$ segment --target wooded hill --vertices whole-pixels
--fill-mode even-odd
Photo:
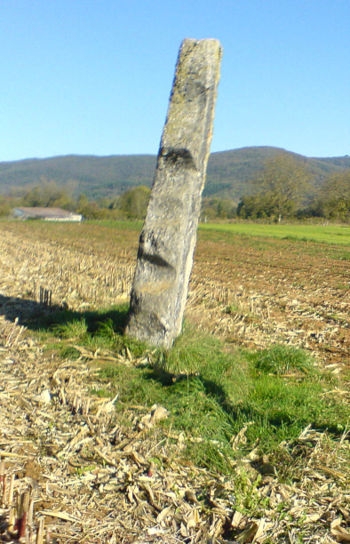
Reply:
[[[55,181],[59,185],[70,187],[75,195],[85,193],[89,199],[106,198],[116,196],[133,187],[141,185],[151,186],[156,164],[156,155],[118,155],[104,157],[69,155],[43,159],[28,159],[10,162],[0,162],[0,193],[6,194],[37,185],[43,179]],[[318,158],[310,158],[277,148],[267,147],[249,147],[228,151],[212,153],[209,160],[204,196],[218,196],[238,201],[241,196],[249,193],[249,181],[263,169],[267,160],[282,152],[302,161],[312,174],[314,187],[318,187],[329,174],[338,172],[350,167],[350,157]]]

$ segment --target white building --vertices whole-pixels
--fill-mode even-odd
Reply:
[[[13,210],[13,215],[17,218],[22,220],[35,219],[39,219],[47,221],[58,221],[63,222],[67,221],[78,222],[82,221],[83,215],[72,212],[58,208],[32,207],[18,207]]]

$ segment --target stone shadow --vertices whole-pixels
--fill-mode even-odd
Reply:
[[[113,328],[115,332],[122,334],[125,329],[128,311],[128,306],[126,305],[109,309],[105,311],[97,311],[89,310],[83,311],[71,310],[59,305],[46,305],[35,300],[6,296],[0,294],[0,315],[4,316],[6,320],[17,323],[33,331],[40,330],[49,330],[58,325],[65,325],[74,321],[85,320],[87,324],[89,332],[94,332],[102,321],[110,320],[113,324]]]
[[[223,386],[210,379],[205,378],[201,373],[189,374],[184,373],[178,374],[170,372],[161,366],[156,366],[152,368],[152,372],[146,375],[144,379],[158,381],[163,387],[175,387],[182,382],[186,382],[186,386],[193,383],[195,389],[199,389],[195,385],[196,382],[201,384],[200,390],[207,396],[215,400],[222,409],[233,422],[237,419],[239,409],[232,402]],[[240,414],[244,413],[244,410],[240,410]]]

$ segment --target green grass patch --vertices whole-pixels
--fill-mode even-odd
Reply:
[[[287,224],[274,224],[240,223],[208,223],[199,225],[199,231],[205,233],[228,233],[234,235],[243,235],[251,237],[267,237],[294,241],[313,242],[350,246],[350,226],[334,225]]]
[[[102,362],[99,366],[99,384],[91,393],[101,397],[118,395],[116,409],[124,423],[133,424],[126,417],[135,406],[144,408],[145,413],[155,404],[164,406],[169,412],[169,417],[158,424],[167,437],[170,431],[183,434],[186,447],[182,455],[198,465],[226,473],[233,470],[234,461],[243,456],[257,446],[263,454],[275,451],[281,442],[296,439],[309,424],[315,429],[341,435],[350,423],[350,408],[330,392],[335,389],[334,379],[316,368],[308,352],[290,346],[278,345],[256,352],[229,349],[219,340],[209,335],[205,335],[188,326],[170,351],[154,349],[122,335],[128,308],[124,306],[106,311],[81,313],[61,312],[51,316],[44,332],[51,349],[57,349],[61,356],[74,359],[81,355],[79,346],[91,350],[101,349],[126,356],[126,363],[107,364]]]

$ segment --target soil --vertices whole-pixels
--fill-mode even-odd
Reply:
[[[231,242],[204,241],[198,245],[191,292],[190,305],[197,306],[201,297],[208,312],[199,311],[204,321],[209,322],[214,333],[224,336],[226,340],[255,349],[278,343],[287,343],[310,350],[322,366],[336,365],[340,368],[350,368],[350,278],[349,267],[350,251],[345,261],[343,251],[336,247],[308,242],[293,242],[286,240],[248,241],[241,237],[234,237]]]

